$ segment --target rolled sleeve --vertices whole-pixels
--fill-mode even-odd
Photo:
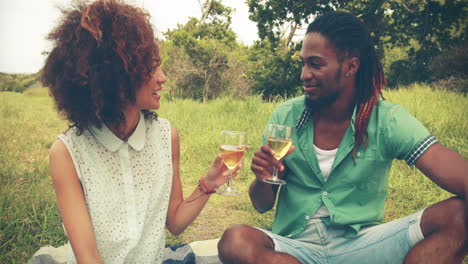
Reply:
[[[404,159],[407,163],[410,166],[414,165],[415,162],[434,144],[438,141],[434,136],[430,135],[431,136],[426,137],[420,144],[409,153],[408,154]]]

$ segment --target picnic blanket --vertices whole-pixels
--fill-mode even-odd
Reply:
[[[189,244],[165,247],[165,251],[163,264],[217,264],[221,263],[217,255],[217,244],[219,239],[196,241]],[[39,249],[27,263],[28,264],[65,264],[67,260],[67,245],[56,248],[51,246],[46,246]]]

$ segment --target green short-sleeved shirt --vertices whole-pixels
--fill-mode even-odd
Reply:
[[[377,224],[383,220],[384,212],[384,202],[387,195],[387,185],[388,175],[393,159],[404,159],[411,165],[436,141],[422,124],[401,106],[381,100],[373,110],[367,127],[368,143],[366,149],[361,146],[355,152],[356,166],[351,157],[354,144],[354,127],[356,112],[354,112],[350,126],[347,130],[339,146],[328,180],[324,181],[313,146],[314,133],[312,120],[303,123],[301,129],[297,127],[305,112],[305,95],[290,100],[280,105],[272,114],[269,123],[283,124],[295,127],[293,142],[297,149],[285,158],[286,169],[284,177],[288,184],[282,187],[279,194],[276,214],[273,226],[273,232],[283,236],[293,236],[303,231],[307,223],[319,207],[323,204],[328,208],[330,216],[324,220],[328,225],[344,225],[350,227],[348,235],[354,234],[363,226]],[[263,136],[263,144],[266,143],[266,132]]]

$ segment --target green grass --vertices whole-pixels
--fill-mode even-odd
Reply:
[[[35,251],[45,245],[60,246],[66,241],[62,227],[48,170],[47,151],[58,134],[67,129],[67,122],[61,119],[56,112],[46,89],[27,90],[24,94],[5,92],[0,93],[0,263],[26,263]],[[172,244],[185,243],[197,240],[218,238],[229,225],[242,223],[262,227],[270,227],[273,217],[273,212],[260,214],[253,210],[247,195],[247,188],[253,176],[250,170],[250,161],[254,151],[260,146],[260,138],[263,127],[273,110],[280,102],[270,103],[262,102],[259,97],[249,97],[242,101],[224,98],[202,104],[188,100],[163,101],[162,106],[158,113],[160,117],[169,119],[179,130],[181,145],[181,174],[185,195],[189,194],[196,186],[199,177],[205,173],[218,151],[218,141],[220,130],[242,130],[247,131],[252,149],[246,154],[245,167],[237,178],[233,181],[233,186],[241,190],[242,196],[232,197],[213,195],[200,216],[183,234],[177,237],[168,235],[167,242]],[[383,92],[387,100],[401,104],[422,121],[441,143],[468,157],[468,98],[456,94],[433,90],[428,86],[414,85],[400,90]],[[396,161],[391,171],[389,183],[389,197],[386,204],[386,221],[404,216],[424,207],[452,196],[436,186],[415,169],[407,166],[404,162]]]

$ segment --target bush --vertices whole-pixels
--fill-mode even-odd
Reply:
[[[439,80],[435,82],[434,82],[432,86],[437,89],[445,90],[446,91],[463,93],[465,96],[468,91],[468,79],[464,78],[459,78],[455,77],[451,77]]]
[[[12,74],[0,73],[0,91],[6,91],[22,93],[25,90],[39,79],[39,73],[31,74]]]
[[[468,41],[458,45],[453,46],[443,53],[434,58],[429,65],[429,70],[431,71],[433,79],[448,79],[452,82],[457,79],[460,80],[468,78]],[[451,77],[455,77],[455,79],[450,79]],[[466,80],[465,83],[466,86]]]

